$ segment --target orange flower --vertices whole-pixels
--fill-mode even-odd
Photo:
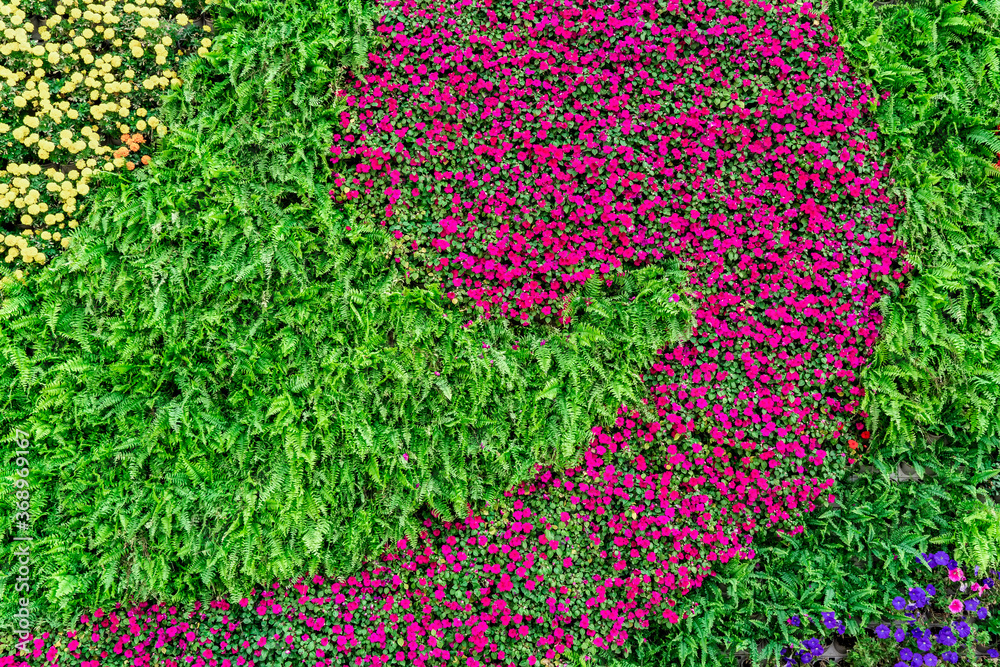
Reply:
[[[141,133],[137,133],[132,136],[132,140],[138,143],[143,143],[146,141]]]
[[[151,160],[150,156],[146,155],[144,156],[143,156],[141,160],[142,164],[147,165],[149,164]]]
[[[139,147],[138,143],[129,143],[128,146],[131,151],[138,151]]]
[[[135,166],[136,166],[134,162],[130,161],[126,162],[126,164],[127,170],[134,170]]]
[[[129,154],[129,150],[125,147],[121,147],[112,154],[116,158],[120,158],[124,157]]]
[[[848,442],[850,449],[855,450],[858,448],[858,444],[855,440],[851,439]]]
[[[129,140],[129,135],[123,133],[120,138],[121,142],[125,142]]]

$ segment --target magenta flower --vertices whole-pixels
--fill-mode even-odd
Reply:
[[[948,608],[951,612],[955,614],[960,613],[964,607],[963,602],[957,599],[953,599],[953,601],[949,604]]]

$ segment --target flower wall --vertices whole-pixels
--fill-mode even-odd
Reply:
[[[458,656],[468,664],[527,664],[606,651],[625,654],[627,638],[657,622],[677,623],[686,613],[681,599],[725,562],[754,557],[753,538],[765,531],[801,532],[802,516],[832,498],[832,482],[865,432],[855,421],[862,392],[857,375],[877,338],[881,299],[897,290],[907,268],[892,234],[898,207],[889,200],[867,108],[878,101],[851,78],[826,21],[809,3],[738,0],[652,4],[495,3],[486,0],[445,7],[388,2],[378,30],[387,43],[372,55],[373,71],[358,80],[331,153],[351,198],[350,237],[390,235],[392,256],[410,287],[434,293],[471,325],[479,317],[573,327],[564,305],[587,283],[627,281],[634,267],[679,260],[690,278],[683,295],[700,303],[690,342],[663,347],[644,376],[645,400],[622,408],[614,425],[597,425],[581,465],[559,473],[541,469],[533,482],[508,492],[510,512],[451,522],[424,521],[424,530],[349,577],[312,576],[247,600],[213,602],[198,625],[167,607],[146,604],[126,613],[85,615],[65,646],[53,636],[37,638],[28,664],[147,664],[156,658],[208,667],[253,664],[444,664]]]

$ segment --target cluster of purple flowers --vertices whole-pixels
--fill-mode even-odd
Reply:
[[[935,629],[917,627],[918,610],[931,606],[938,591],[933,584],[909,589],[907,598],[895,596],[891,604],[896,611],[903,611],[910,620],[905,623],[910,627],[892,627],[885,622],[875,628],[875,635],[881,639],[893,639],[899,645],[899,660],[893,667],[934,667],[942,663],[956,664],[960,658],[955,648],[961,639],[966,639],[974,634],[970,623],[989,618],[989,610],[981,602],[982,595],[994,587],[994,578],[988,577],[979,582],[965,583],[965,575],[956,561],[943,551],[933,554],[922,554],[916,561],[926,563],[930,568],[945,567],[948,581],[960,583],[959,592],[963,593],[968,590],[976,595],[965,600],[954,599],[944,606],[953,614],[966,614],[949,625]],[[802,649],[788,648],[781,653],[787,667],[797,664],[807,664],[824,653],[823,643],[817,637],[802,641]],[[823,625],[843,636],[846,626],[842,621],[837,620],[835,612],[822,612]],[[802,618],[793,615],[787,623],[802,628]],[[988,649],[987,657],[1000,658],[997,649]],[[979,577],[979,568],[975,567],[975,576]]]

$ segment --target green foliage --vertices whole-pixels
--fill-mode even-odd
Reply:
[[[985,498],[984,502],[977,499],[966,500],[960,507],[958,518],[951,533],[937,540],[941,543],[955,546],[954,557],[970,571],[977,566],[983,571],[1000,566],[1000,514],[996,505],[992,500]]]
[[[893,646],[888,646],[886,641],[862,633],[857,639],[857,642],[845,659],[844,664],[850,667],[878,667],[885,664],[892,664],[894,660],[898,660],[898,645],[893,642]]]
[[[687,336],[692,327],[690,303],[669,300],[687,274],[667,265],[623,276],[610,288],[594,285],[575,295],[573,325],[562,329],[489,320],[468,326],[441,309],[439,294],[404,287],[401,270],[388,260],[390,237],[376,225],[351,229],[329,199],[325,156],[339,108],[332,97],[340,72],[328,63],[355,62],[364,54],[372,10],[351,2],[288,2],[230,1],[216,6],[217,49],[184,69],[185,86],[162,100],[162,115],[171,128],[150,170],[104,175],[76,244],[23,285],[10,287],[0,312],[0,435],[9,450],[17,427],[29,433],[35,628],[62,625],[80,610],[132,599],[189,600],[227,592],[236,593],[306,572],[349,573],[383,544],[418,531],[414,513],[427,506],[449,519],[533,476],[536,463],[572,467],[596,423],[610,423],[621,404],[642,405],[641,371],[649,367],[658,347]],[[0,512],[6,520],[14,513],[11,485],[0,486]],[[14,526],[7,520],[0,560],[11,566]],[[1,615],[9,616],[15,598],[3,588]],[[4,459],[1,477],[10,479],[14,464]]]
[[[877,110],[878,134],[893,164],[891,175],[907,209],[896,229],[908,246],[908,259],[916,268],[902,297],[887,306],[881,341],[862,379],[868,393],[862,408],[869,412],[872,431],[899,453],[905,451],[914,439],[928,434],[975,438],[1000,434],[1000,179],[996,161],[1000,140],[993,132],[1000,123],[1000,3],[996,0],[956,1],[926,0],[902,3],[872,3],[865,0],[834,0],[828,8],[854,72],[890,95]]]

